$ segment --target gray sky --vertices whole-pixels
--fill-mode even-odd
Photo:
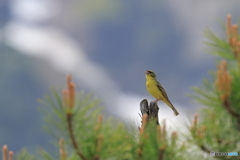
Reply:
[[[143,98],[153,99],[150,95],[132,91],[130,92],[124,92],[121,85],[115,80],[104,66],[105,65],[92,60],[82,44],[71,36],[58,26],[50,22],[64,12],[67,2],[61,2],[54,0],[36,0],[32,1],[28,0],[13,0],[11,10],[13,18],[5,25],[3,34],[6,44],[18,50],[27,55],[40,58],[49,63],[54,68],[63,74],[72,73],[77,82],[75,83],[80,83],[96,93],[103,101],[107,108],[111,108],[115,103],[114,108],[121,115],[127,110],[129,112],[123,116],[134,118],[139,122],[139,118],[137,114],[139,111],[138,105]],[[162,2],[165,6],[172,18],[171,20],[177,29],[177,32],[183,32],[184,36],[180,39],[182,44],[178,52],[179,60],[186,65],[185,68],[200,68],[206,64],[213,63],[214,59],[205,54],[204,48],[206,48],[202,41],[204,41],[203,32],[207,27],[219,31],[217,19],[224,20],[225,16],[233,10],[236,15],[236,9],[240,7],[238,1],[210,1],[204,0],[200,1],[182,0],[176,1],[170,0]],[[168,119],[171,121],[178,121],[184,116],[174,117],[171,110],[164,103],[159,103],[161,109],[159,117]],[[173,103],[179,111],[181,115],[185,115],[185,112],[193,112],[192,106],[183,106],[172,99]],[[115,3],[108,6],[111,7],[119,5],[122,9],[125,2],[113,2],[106,0],[102,0],[106,8],[106,3]],[[176,79],[171,79],[171,83],[182,83],[177,79],[179,75],[176,74]],[[94,9],[87,1],[83,1],[87,8]],[[158,1],[151,1],[151,7],[158,5]],[[98,2],[90,2],[100,6],[102,4]],[[87,25],[83,25],[83,30],[87,28],[91,23]],[[144,75],[143,70],[140,70],[142,75],[144,80]],[[39,25],[37,24],[46,23],[49,25]],[[91,14],[91,10],[85,13]],[[88,22],[83,17],[83,21]],[[135,72],[140,72],[136,68]],[[169,84],[165,87],[170,88]],[[188,79],[192,77],[184,77]],[[182,95],[186,93],[178,93]],[[170,99],[173,97],[171,93]],[[172,67],[178,67],[173,65]]]

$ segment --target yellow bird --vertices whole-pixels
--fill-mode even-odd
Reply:
[[[148,91],[152,96],[156,98],[157,99],[153,102],[156,102],[160,100],[161,100],[167,104],[173,111],[175,115],[175,116],[179,115],[178,111],[175,108],[170,101],[168,97],[166,92],[159,82],[157,80],[156,75],[153,71],[149,70],[147,70],[145,71],[146,77],[146,87]]]

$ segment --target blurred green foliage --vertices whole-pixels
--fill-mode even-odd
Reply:
[[[158,125],[143,118],[140,131],[136,127],[126,125],[112,118],[102,117],[102,108],[99,104],[99,100],[92,95],[81,92],[76,95],[76,99],[74,105],[69,108],[60,94],[54,90],[52,96],[47,96],[41,101],[44,105],[41,110],[45,119],[46,124],[45,129],[55,137],[56,142],[63,138],[65,143],[59,147],[61,151],[58,155],[44,150],[39,151],[40,155],[39,159],[54,160],[54,159],[67,160],[75,160],[79,159],[90,160],[96,160],[100,159],[109,160],[164,160],[176,159],[180,160],[191,159],[212,159],[209,155],[210,151],[221,152],[236,152],[240,153],[240,116],[239,107],[240,93],[239,95],[240,86],[239,82],[240,76],[240,69],[238,59],[240,55],[234,46],[225,42],[226,40],[219,38],[210,31],[205,32],[209,40],[208,44],[210,45],[213,54],[217,55],[221,60],[225,59],[228,61],[219,61],[219,66],[217,72],[212,72],[210,80],[205,79],[202,86],[194,88],[195,93],[192,97],[205,107],[197,114],[195,114],[193,120],[189,120],[188,124],[184,124],[186,128],[172,133],[168,130],[164,121]],[[31,156],[25,149],[17,155],[17,159],[38,159]],[[240,157],[221,156],[216,156],[215,159],[228,159],[235,160]],[[229,89],[225,92],[222,92],[223,89]],[[225,88],[228,84],[231,88]],[[229,90],[231,94],[226,94]],[[66,153],[64,157],[62,153]]]

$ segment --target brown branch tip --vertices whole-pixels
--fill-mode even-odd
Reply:
[[[227,40],[232,49],[233,52],[235,57],[237,60],[238,64],[240,64],[240,42],[238,36],[239,38],[238,33],[238,25],[236,24],[232,24],[232,17],[229,13],[229,15],[227,15],[226,22],[226,28]]]
[[[64,141],[65,140],[61,138],[59,141],[59,150],[60,156],[60,160],[66,160],[67,158],[67,154],[65,150]]]
[[[63,105],[69,109],[70,109],[71,112],[71,110],[74,106],[75,100],[75,89],[76,87],[74,82],[72,82],[72,77],[69,73],[66,77],[67,85],[67,89],[63,89]]]
[[[223,60],[223,61],[219,63],[217,73],[217,77],[215,83],[216,87],[220,94],[221,100],[224,103],[229,97],[231,93],[231,81],[232,79],[230,75],[227,70],[227,61]]]
[[[2,150],[2,160],[13,160],[14,156],[14,152],[12,151],[8,151],[8,146],[7,145],[3,145]]]

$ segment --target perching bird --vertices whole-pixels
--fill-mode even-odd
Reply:
[[[170,101],[168,97],[166,92],[159,82],[157,80],[156,75],[153,71],[149,70],[147,70],[145,71],[146,77],[146,87],[148,91],[152,96],[156,98],[157,99],[153,102],[158,102],[156,101],[161,100],[167,104],[173,111],[175,115],[175,116],[179,115],[178,111],[175,108]]]

